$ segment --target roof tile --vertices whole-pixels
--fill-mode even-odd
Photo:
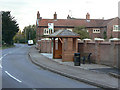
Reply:
[[[50,19],[43,19],[39,20],[39,26],[48,26],[48,23],[54,23],[54,26],[74,26],[72,27],[79,26],[93,27],[100,27],[108,25],[106,24],[108,23],[112,20],[116,18],[112,18],[112,19],[105,20],[101,19],[88,19],[90,20],[84,19],[56,19],[58,20]]]

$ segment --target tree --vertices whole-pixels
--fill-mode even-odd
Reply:
[[[8,45],[13,45],[13,38],[19,30],[19,27],[16,20],[15,21],[14,17],[11,16],[10,11],[4,12],[3,10],[2,12],[2,41]]]
[[[79,27],[75,27],[73,30],[73,32],[78,33],[79,34],[81,39],[90,38],[89,35],[89,34],[84,26],[77,26]]]
[[[25,43],[25,39],[24,35],[21,31],[20,29],[16,35],[15,35],[13,39],[15,43]]]
[[[22,33],[24,33],[25,37],[25,38],[27,41],[30,40],[34,40],[35,43],[36,35],[36,26],[34,25],[30,25],[25,27],[24,28]]]
[[[107,39],[107,34],[105,30],[103,34],[104,35],[104,39]]]

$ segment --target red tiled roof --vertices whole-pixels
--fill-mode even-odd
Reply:
[[[48,23],[54,23],[54,26],[80,26],[93,27],[97,27],[106,26],[108,22],[109,22],[114,19],[105,20],[101,19],[90,19],[90,23],[89,21],[88,23],[86,19],[56,19],[58,20],[50,19],[41,19],[43,20],[39,20],[39,26],[48,26]]]

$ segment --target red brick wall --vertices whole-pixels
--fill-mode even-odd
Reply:
[[[119,69],[120,67],[120,60],[119,62],[120,57],[119,52],[120,54],[120,41],[118,42],[113,41],[115,42],[95,42],[91,41],[90,43],[90,41],[88,42],[84,41],[86,42],[79,42],[78,45],[78,52],[81,53],[92,53],[91,58],[92,61],[99,64],[103,64],[115,67],[118,67],[118,63],[119,65]],[[39,41],[39,46],[38,46],[40,51],[42,52],[40,53],[52,53],[52,49],[51,42],[52,44],[51,40],[43,40]],[[73,56],[73,53],[70,55]]]
[[[83,53],[92,53],[91,58],[92,61],[99,64],[103,64],[115,67],[118,67],[118,62],[119,64],[119,69],[120,67],[120,63],[118,59],[120,59],[120,54],[119,56],[120,48],[120,41],[118,42],[113,43],[115,42],[80,42],[78,45],[78,52]]]
[[[118,32],[112,32],[112,36],[115,38],[120,38],[120,31]]]
[[[52,41],[50,40],[43,40],[39,41],[39,49],[41,53],[52,53],[52,48],[51,44],[52,46]]]
[[[95,42],[87,42],[89,43],[85,42],[81,42],[83,43],[78,43],[78,52],[83,53],[92,53],[91,59],[92,59],[94,63],[96,58],[95,53]]]
[[[78,47],[77,49],[78,45],[78,41],[77,43],[76,38],[75,39],[73,38],[64,38],[63,41],[64,43],[62,45],[62,61],[64,62],[69,61],[73,61],[74,59],[74,53],[77,53],[78,49],[77,51]],[[74,47],[73,48],[73,46],[74,46]]]

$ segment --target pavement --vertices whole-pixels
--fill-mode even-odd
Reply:
[[[114,77],[119,78],[120,78],[120,73],[118,69],[116,68],[104,65],[96,64],[91,63],[93,64],[86,64],[88,63],[82,64],[82,61],[80,66],[75,66],[75,67],[88,70],[95,71],[96,72],[108,74]],[[74,66],[74,62],[62,62],[62,59],[55,59],[51,58],[53,57],[53,54],[51,53],[41,53],[42,55],[50,59],[51,60],[55,61],[61,64],[72,66]]]
[[[61,59],[52,59],[52,54],[43,53],[39,53],[39,51],[35,49],[34,45],[33,47],[30,48],[29,52],[29,56],[32,62],[37,65],[45,69],[61,75],[78,81],[87,83],[88,84],[96,86],[102,88],[106,89],[107,88],[113,88],[120,89],[119,84],[119,78],[114,77],[112,76],[117,76],[113,74],[113,75],[108,72],[109,71],[116,73],[118,71],[115,71],[113,67],[111,70],[111,67],[103,65],[93,64],[82,64],[79,66],[74,66],[74,63],[72,62],[62,62]]]

